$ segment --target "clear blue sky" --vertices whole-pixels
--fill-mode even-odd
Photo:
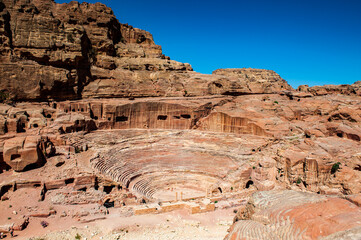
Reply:
[[[167,0],[102,0],[94,1],[90,0],[86,2],[101,2],[112,8],[119,21],[152,32],[156,44],[162,45],[164,54],[177,61],[190,63],[196,72],[209,73],[218,68],[236,68],[249,67],[275,70],[294,87],[303,84],[313,85],[334,84],[350,84],[361,79],[361,0],[242,0],[234,1],[228,0],[218,1],[210,0],[206,1],[190,0],[177,1]],[[60,3],[70,1],[55,0]]]

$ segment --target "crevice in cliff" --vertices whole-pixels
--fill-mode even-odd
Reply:
[[[123,38],[121,31],[121,26],[119,22],[116,18],[113,18],[108,24],[108,38],[111,39],[112,39],[114,45],[115,45],[120,42]]]
[[[81,98],[84,87],[86,85],[92,80],[91,69],[91,65],[95,60],[96,54],[93,48],[92,49],[92,44],[86,32],[85,32],[81,38],[81,44],[82,58],[78,61],[77,66],[77,75],[78,79],[77,84],[77,94],[78,98]]]
[[[200,106],[197,110],[193,111],[196,113],[196,116],[192,121],[190,129],[197,129],[197,123],[202,119],[208,117],[214,108],[214,105],[210,102]]]
[[[9,41],[9,48],[12,49],[13,49],[13,38],[10,23],[11,19],[11,15],[6,10],[6,5],[5,7],[4,3],[0,2],[0,12],[4,11],[4,10],[6,11],[4,15],[3,16],[4,20],[4,24],[5,36],[8,37]]]
[[[92,47],[92,45],[86,33],[85,32],[81,38],[81,56],[76,57],[72,62],[54,61],[50,61],[50,59],[47,55],[41,58],[35,57],[29,52],[23,53],[22,57],[26,59],[34,61],[38,64],[44,66],[49,66],[62,69],[66,69],[70,72],[67,74],[68,82],[55,81],[51,89],[42,89],[42,84],[43,83],[39,82],[40,92],[40,100],[47,100],[51,95],[54,100],[71,99],[81,99],[84,86],[88,84],[92,79],[90,69],[95,57],[95,53]]]
[[[50,66],[56,68],[65,69],[70,71],[70,70],[75,68],[75,67],[74,63],[71,63],[70,60],[63,62],[65,61],[50,61],[50,57],[49,56],[37,57],[33,55],[29,52],[21,52],[20,57],[23,59],[30,60],[35,62],[40,65],[45,66]],[[27,48],[30,49],[47,49],[45,48]],[[58,50],[62,48],[56,48],[58,49],[52,49],[54,50]]]
[[[11,167],[3,161],[3,154],[4,153],[0,152],[1,156],[0,157],[0,173],[4,172],[2,171],[7,171],[11,169]],[[1,196],[1,191],[0,193],[0,198]]]

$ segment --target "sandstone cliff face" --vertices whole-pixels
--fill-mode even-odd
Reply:
[[[323,95],[333,93],[361,95],[360,82],[349,85],[336,86],[332,85],[311,87],[305,85],[298,88],[299,92],[294,92],[291,86],[274,71],[257,69],[221,69],[214,71],[212,75],[202,74],[193,72],[190,64],[173,61],[163,55],[161,47],[155,44],[150,33],[119,22],[115,17],[111,9],[100,3],[93,4],[73,2],[66,4],[58,4],[51,0],[38,0],[34,1],[24,0],[16,1],[0,0],[0,100],[8,99],[17,100],[35,100],[39,101],[51,99],[58,100],[87,98],[136,97],[157,97],[164,96],[168,97],[222,95],[231,95],[277,93],[285,91],[291,91],[290,95],[295,96],[308,95]]]
[[[223,88],[225,84],[229,89],[227,93],[231,95],[234,94],[236,95],[241,94],[247,94],[254,93],[252,94],[263,93],[278,93],[283,90],[294,90],[291,86],[275,72],[270,70],[254,69],[249,68],[247,69],[219,69],[214,71],[213,74],[218,75],[235,78],[235,80],[231,79],[218,82],[213,82],[212,89]],[[228,87],[233,84],[232,88]]]
[[[161,47],[155,44],[151,33],[118,22],[111,9],[100,3],[94,4],[72,2],[68,4],[57,4],[50,0],[20,1],[0,0],[0,79],[0,90],[5,97],[14,100],[44,100],[51,99],[60,100],[86,98],[179,96],[234,95],[254,93],[277,93],[283,90],[292,90],[290,86],[273,71],[250,69],[220,70],[215,71],[213,75],[194,73],[190,65],[174,61],[163,55]]]
[[[307,85],[303,85],[299,86],[297,90],[303,92],[307,92],[317,96],[321,95],[334,94],[339,94],[356,95],[361,96],[361,81],[358,81],[353,84],[349,85],[346,84],[342,85],[332,85],[316,86],[310,87]]]
[[[101,4],[92,4],[72,2],[68,4],[57,4],[51,0],[33,1],[13,1],[1,0],[0,5],[0,56],[1,60],[0,69],[1,79],[0,88],[10,94],[10,98],[17,100],[72,99],[81,97],[84,86],[97,79],[98,75],[93,76],[92,67],[103,69],[113,69],[118,67],[126,69],[151,69],[155,62],[160,66],[171,69],[173,64],[180,65],[180,69],[191,69],[189,66],[165,59],[160,46],[155,45],[151,34],[145,31],[134,28],[128,25],[121,25],[113,14],[112,10]],[[134,63],[133,58],[144,58],[143,63]]]
[[[12,97],[16,99],[46,99],[50,92],[54,94],[54,98],[62,96],[70,98],[76,97],[78,91],[77,89],[85,80],[84,76],[79,76],[81,71],[83,75],[89,75],[85,66],[88,64],[89,58],[87,54],[87,43],[88,39],[83,27],[75,26],[67,30],[60,20],[54,16],[53,2],[45,1],[20,1],[16,2],[10,1],[1,1],[4,7],[3,10],[9,16],[7,21],[3,23],[8,26],[6,36],[11,44],[2,47],[9,53],[1,56],[2,60],[1,68],[2,88],[10,92]],[[72,36],[73,40],[69,39],[68,36]]]

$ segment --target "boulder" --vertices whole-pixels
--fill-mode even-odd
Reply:
[[[45,162],[47,157],[51,156],[55,153],[55,149],[52,143],[46,137],[36,136],[28,136],[26,137],[16,137],[5,141],[3,155],[5,163],[9,165],[13,169],[18,172],[28,170],[34,167],[42,166]]]

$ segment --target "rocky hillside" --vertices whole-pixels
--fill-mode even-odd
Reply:
[[[189,64],[173,61],[163,55],[161,47],[155,44],[150,33],[119,22],[106,5],[73,2],[66,4],[58,4],[51,0],[0,0],[0,213],[0,233],[8,234],[13,229],[20,238],[32,237],[77,226],[88,239],[100,239],[100,235],[106,236],[108,230],[119,236],[102,239],[149,239],[146,228],[158,237],[158,229],[167,233],[161,239],[173,239],[175,226],[186,214],[213,221],[212,231],[204,230],[197,223],[194,227],[180,226],[176,235],[183,239],[219,239],[224,237],[238,208],[238,213],[226,239],[359,239],[361,235],[360,223],[361,173],[361,83],[357,82],[351,85],[300,86],[296,91],[274,71],[258,69],[219,69],[208,75],[194,72]],[[218,216],[228,220],[229,224],[218,224]],[[73,228],[65,234],[72,234],[71,239],[78,235]],[[163,221],[164,230],[154,225]],[[88,231],[83,224],[93,224]],[[97,236],[94,230],[105,231]],[[58,235],[43,238],[58,239]]]
[[[259,70],[243,70],[251,74],[231,74],[226,70],[220,70],[211,75],[206,75],[192,72],[191,66],[171,60],[162,54],[162,48],[155,44],[150,33],[119,22],[115,17],[111,9],[100,3],[94,4],[72,2],[68,4],[58,4],[50,0],[22,1],[0,0],[0,76],[1,80],[0,89],[5,97],[15,100],[35,100],[39,101],[51,99],[58,100],[86,98],[117,97],[195,96],[219,94],[241,94],[255,92],[263,92],[270,93],[292,88],[274,72]]]
[[[142,70],[153,70],[157,69],[170,70],[192,70],[189,65],[171,61],[163,55],[160,46],[155,45],[151,34],[147,32],[119,22],[115,17],[111,9],[100,3],[94,4],[72,2],[68,4],[58,4],[50,0],[29,1],[25,0],[18,1],[2,0],[0,4],[0,51],[1,55],[0,74],[1,82],[0,88],[7,91],[12,99],[21,100],[71,99],[82,97],[83,90],[90,82],[99,81],[107,75],[111,79],[107,72],[115,69]],[[119,77],[126,77],[129,72],[124,70]],[[132,81],[129,77],[126,81]]]

